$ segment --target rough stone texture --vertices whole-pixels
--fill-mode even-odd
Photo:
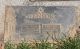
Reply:
[[[8,6],[15,5],[16,6],[25,4],[24,5],[33,5],[33,6],[39,6],[40,5],[40,6],[53,6],[54,5],[54,6],[63,5],[63,6],[66,5],[66,6],[79,6],[80,5],[79,2],[68,2],[67,4],[65,2],[55,2],[53,3],[53,2],[49,2],[48,3],[46,2],[44,3],[44,2],[40,2],[38,3],[38,2],[36,2],[34,3],[34,2],[29,2],[28,0],[17,0],[15,1],[15,0],[0,0],[0,33],[4,33],[5,7],[8,5]],[[27,2],[28,2],[28,3]],[[28,4],[29,3],[29,4]],[[79,11],[79,10],[78,11]]]
[[[33,2],[32,3],[30,2],[28,0],[29,4],[27,2],[25,2],[25,0],[0,0],[0,34],[4,34],[4,21],[6,16],[5,16],[5,8],[8,5],[8,6],[15,5],[16,6],[25,4],[24,5],[33,5],[33,6],[39,6],[40,5],[40,6],[53,6],[54,5],[55,6],[56,5],[56,6],[59,6],[60,5],[61,6],[62,5],[62,6],[65,6],[66,5],[66,6],[79,6],[80,5],[79,2],[68,2],[67,4],[66,2],[54,2],[54,3],[53,2],[49,2],[48,3],[46,2],[44,3],[44,2],[39,2],[39,5],[38,2],[36,2],[35,3]],[[80,12],[80,7],[76,7],[76,9],[78,8],[78,10],[76,10],[77,11],[76,13],[78,13],[78,16],[80,15],[79,11]],[[78,21],[78,22],[80,22],[80,20],[79,17],[78,17],[78,20],[76,22]],[[73,29],[75,33],[75,29]],[[11,23],[9,23],[10,25]],[[72,33],[70,33],[72,35]],[[11,31],[11,29],[10,30]],[[8,37],[8,36],[6,38]],[[78,21],[79,20],[79,21]],[[74,27],[75,28],[75,27]],[[6,34],[5,34],[6,35]],[[8,35],[8,34],[7,34]]]
[[[5,17],[6,15],[5,22],[5,32],[4,39],[6,40],[10,40],[7,38],[13,38],[10,36],[14,35],[11,33],[14,33],[16,25],[15,27],[15,20],[16,22],[15,17],[17,16],[15,16],[13,8],[12,8],[8,6],[7,5],[5,12]],[[14,20],[14,21],[13,22],[13,20]]]

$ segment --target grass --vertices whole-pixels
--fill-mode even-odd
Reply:
[[[48,42],[48,39],[44,40],[39,40],[39,44],[35,39],[35,42],[31,43],[29,43],[25,41],[23,41],[17,44],[13,44],[13,43],[9,41],[5,43],[4,49],[80,49],[80,37],[75,37],[73,38],[70,37],[66,38],[59,40],[54,40],[58,43],[56,44]]]
[[[20,42],[22,43],[17,44],[17,45],[16,49],[31,49],[30,45],[25,41]]]
[[[9,41],[5,43],[4,49],[15,49],[15,44],[14,44],[10,41]]]
[[[80,49],[80,37],[73,37],[75,38],[67,37],[69,38],[65,38],[65,39],[60,41],[61,44],[56,45],[58,46],[58,49]]]
[[[23,41],[17,44],[13,44],[12,42],[6,42],[5,44],[5,48],[3,49],[55,49],[55,45],[44,40],[40,40],[40,42],[36,42],[36,41],[32,43],[29,43],[25,41]]]
[[[34,45],[35,45],[35,49],[55,49],[55,45],[51,43],[47,42],[49,41],[44,40],[40,40],[40,43],[35,42]]]
[[[60,43],[62,44],[58,44],[58,49],[80,49],[80,40],[78,38],[78,40],[75,38],[71,38],[70,37],[67,39],[63,40],[62,39]]]

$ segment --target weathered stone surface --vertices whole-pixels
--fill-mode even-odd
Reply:
[[[4,34],[5,31],[4,30],[5,27],[4,27],[4,21],[6,16],[5,16],[5,10],[6,8],[5,8],[8,5],[8,6],[15,5],[15,6],[19,6],[24,4],[24,5],[33,5],[33,6],[36,6],[36,5],[39,6],[40,5],[40,6],[59,6],[60,5],[60,6],[64,6],[67,5],[67,6],[79,6],[80,4],[79,2],[68,2],[67,4],[66,2],[50,2],[48,3],[46,2],[44,3],[44,2],[36,2],[34,3],[34,2],[31,3],[31,2],[28,1],[27,2],[25,0],[17,0],[15,1],[15,0],[0,0],[0,34]],[[8,38],[11,34],[7,34],[7,33],[10,33],[10,31],[12,31],[12,29],[9,28],[13,28],[14,29],[14,27],[11,25],[10,24],[12,24],[12,22],[14,23],[12,20],[15,18],[12,18],[12,20],[11,20],[12,22],[9,21],[10,20],[9,17],[8,18],[9,20],[6,20],[10,22],[9,24],[10,26],[8,26],[8,30],[7,33],[5,33],[6,36],[5,36],[5,38]],[[80,7],[76,7],[76,13],[79,16],[80,15]],[[73,32],[75,32],[76,29],[76,26],[74,25],[73,26],[75,26],[74,29],[71,29],[74,30],[72,33],[70,32],[71,35],[72,36]],[[80,18],[78,16],[76,22],[79,22],[80,21]],[[13,9],[10,9],[11,11],[13,11]],[[8,11],[9,12],[12,13],[12,12]],[[13,15],[10,15],[10,16],[13,16]],[[27,2],[29,2],[29,4]],[[8,15],[10,14],[8,13]],[[9,35],[8,37],[7,35]],[[73,28],[73,27],[70,27]],[[14,15],[15,16],[15,15]],[[6,25],[7,26],[7,25]],[[15,26],[15,25],[14,25]],[[7,28],[6,28],[7,29]],[[9,29],[10,29],[10,30]],[[3,38],[3,37],[2,38]]]
[[[5,30],[6,33],[5,33],[5,36],[6,38],[5,39],[13,39],[14,35],[16,33],[16,31],[15,31],[16,29],[15,29],[15,26],[17,28],[17,33],[20,32],[18,35],[22,36],[21,35],[25,35],[29,33],[31,33],[34,32],[36,29],[33,29],[33,28],[28,28],[27,23],[29,26],[30,24],[42,24],[43,27],[41,31],[44,33],[44,32],[56,32],[56,31],[54,31],[56,29],[58,30],[58,29],[60,29],[58,33],[60,32],[60,30],[62,30],[63,29],[63,31],[66,35],[67,33],[64,32],[68,29],[70,25],[69,24],[73,24],[73,19],[75,19],[73,18],[75,15],[74,13],[75,13],[75,10],[72,10],[73,8],[72,7],[58,7],[57,5],[56,7],[52,7],[53,6],[45,7],[45,6],[42,6],[42,7],[45,7],[44,9],[46,10],[44,11],[40,6],[34,6],[35,8],[38,7],[39,8],[40,7],[40,9],[39,10],[37,9],[37,12],[32,13],[33,11],[31,12],[32,9],[33,9],[33,6],[32,7],[30,6],[27,7],[27,6],[8,6],[6,7],[7,9],[6,9],[6,25],[5,26],[7,28]],[[43,26],[43,24],[46,24],[47,25],[47,24],[55,24],[55,23],[60,24],[65,27],[64,28],[61,28],[58,26],[58,28],[55,28],[57,26],[55,25],[55,27],[53,27],[54,25],[52,25],[52,28],[51,25],[50,26],[46,26],[45,28],[44,27],[45,25]],[[54,12],[52,12],[53,15],[50,15],[48,16],[48,14],[50,14],[48,9],[48,12],[44,12],[47,11],[46,9],[50,8],[51,9],[52,8]],[[62,14],[62,13],[60,14],[60,13],[57,13],[57,12],[60,12],[60,11],[58,11],[58,10],[61,10],[62,9],[62,10],[66,10],[69,11],[69,13],[67,13],[63,11],[64,14]],[[45,22],[47,22],[46,18],[47,19],[51,21],[49,23],[45,23]],[[43,21],[42,21],[44,19],[45,20],[44,23],[43,23]],[[70,12],[69,10],[73,11],[73,12]],[[55,12],[56,11],[56,15],[54,15]],[[8,36],[6,36],[6,34],[8,34]],[[32,14],[29,14],[29,13],[32,13]],[[70,14],[70,13],[73,13],[73,14]],[[12,37],[12,38],[9,38],[9,37]],[[22,38],[22,37],[19,37],[19,38]],[[33,27],[36,28],[32,25]],[[26,13],[25,11],[27,11]],[[58,14],[60,14],[59,16]],[[52,20],[53,18],[54,20]],[[75,7],[74,8],[75,9]],[[55,9],[55,11],[54,10]],[[48,13],[46,14],[46,13]],[[29,17],[29,16],[31,16]],[[25,18],[25,17],[27,17]],[[66,20],[64,21],[64,20]],[[69,26],[67,27],[67,26]],[[30,31],[30,30],[32,30]],[[27,33],[27,32],[29,32]],[[22,34],[20,35],[20,34]],[[62,35],[60,34],[62,36]],[[26,7],[26,8],[25,7]],[[69,9],[68,8],[69,8]],[[25,10],[26,9],[26,10]],[[28,11],[27,10],[28,10]],[[57,10],[57,11],[56,10]],[[62,14],[62,15],[61,14]],[[66,15],[67,15],[67,16]],[[55,19],[54,18],[55,18]],[[16,25],[15,25],[16,24]],[[75,25],[75,24],[74,24]],[[31,26],[30,26],[31,27]],[[50,27],[51,27],[51,28]],[[25,28],[25,29],[24,28]],[[44,29],[43,28],[44,28]],[[72,29],[71,29],[72,30]],[[26,34],[25,33],[26,33]],[[33,35],[32,36],[33,36]]]
[[[9,6],[6,7],[5,16],[6,16],[5,19],[5,36],[4,34],[5,38],[4,36],[5,40],[8,40],[13,37],[10,37],[14,34],[12,33],[15,33],[15,26],[16,28],[15,23],[16,23],[15,20],[16,22],[15,18],[16,18],[13,8]]]

